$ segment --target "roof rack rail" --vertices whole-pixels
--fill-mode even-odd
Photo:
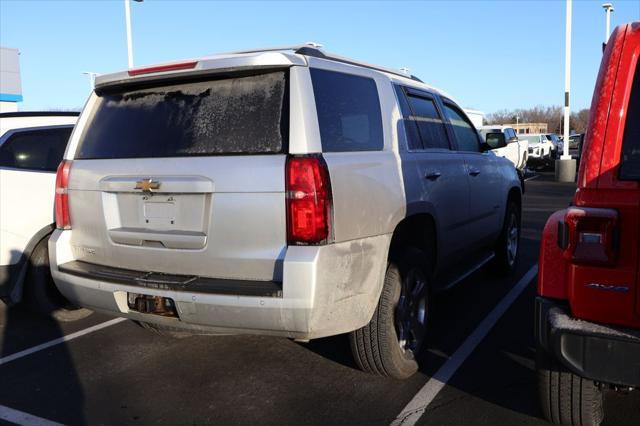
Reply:
[[[308,43],[294,45],[280,46],[268,48],[245,50],[239,51],[227,52],[224,54],[242,54],[266,52],[281,51],[292,51],[297,54],[312,57],[330,60],[351,65],[359,66],[388,73],[407,78],[420,82],[423,81],[414,75],[409,75],[403,71],[379,66],[353,60],[326,52],[321,49],[322,45],[314,42],[306,42]]]

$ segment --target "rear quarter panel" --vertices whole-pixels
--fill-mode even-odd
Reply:
[[[381,107],[384,141],[383,151],[335,152],[322,153],[330,173],[333,197],[333,232],[335,241],[340,242],[392,233],[396,226],[406,214],[406,203],[399,158],[397,154],[397,123],[401,117],[397,107],[395,95],[389,78],[380,73],[360,67],[309,57],[309,63],[311,67],[329,70],[371,78],[375,81],[378,91]],[[307,141],[308,146],[322,146],[319,142]],[[315,121],[314,126],[318,128],[315,104],[313,106]],[[319,138],[319,132],[308,132],[308,135]]]

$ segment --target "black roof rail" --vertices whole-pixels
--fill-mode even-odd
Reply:
[[[79,112],[67,111],[26,111],[24,112],[12,112],[0,113],[0,118],[23,117],[34,117],[57,116],[79,116],[80,114]]]
[[[311,42],[310,41],[309,43],[258,49],[245,50],[241,51],[228,52],[228,54],[241,54],[280,51],[292,51],[297,54],[312,57],[363,67],[379,71],[384,72],[411,79],[422,83],[422,80],[415,76],[404,73],[402,71],[357,61],[326,52],[321,49],[322,45]]]

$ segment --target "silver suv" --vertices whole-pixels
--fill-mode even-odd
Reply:
[[[461,109],[449,96],[403,73],[334,56],[309,45],[295,47],[232,53],[190,61],[136,69],[100,77],[73,134],[58,175],[56,194],[57,229],[50,240],[52,273],[59,290],[75,304],[135,320],[146,327],[169,332],[267,334],[305,340],[349,332],[356,361],[365,371],[406,378],[417,370],[416,355],[423,345],[432,293],[449,287],[489,261],[500,273],[513,270],[518,257],[522,189],[512,163],[491,153]]]

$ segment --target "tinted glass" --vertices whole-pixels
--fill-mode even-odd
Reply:
[[[445,114],[451,123],[457,142],[458,150],[462,151],[479,152],[480,150],[479,142],[477,134],[473,127],[470,123],[458,109],[448,104],[445,104]]]
[[[484,137],[489,133],[501,133],[502,131],[502,130],[498,128],[490,129],[485,129],[487,128],[479,130],[480,134]],[[507,137],[505,133],[505,138]]]
[[[6,140],[0,148],[0,166],[4,167],[42,171],[46,171],[55,172],[62,159],[69,138],[72,131],[73,127],[65,127],[63,128],[16,132]]]
[[[382,122],[380,104],[376,85],[374,79],[330,71],[312,68],[310,72],[313,86],[323,152],[364,151],[383,150],[383,141]]]
[[[424,149],[431,148],[450,149],[445,129],[444,124],[437,110],[433,100],[421,97],[409,95],[408,98],[413,114],[409,119],[416,122],[421,138]]]
[[[284,71],[265,74],[145,88],[103,95],[80,144],[76,157],[83,159],[116,158],[144,158],[228,154],[282,153],[286,142],[288,113],[286,99],[287,77]]]
[[[402,122],[404,126],[408,149],[411,150],[422,150],[423,148],[422,142],[416,121],[411,119],[412,112],[403,89],[399,86],[394,86],[399,103],[400,109],[403,116]]]
[[[538,135],[521,135],[520,137],[519,135],[519,140],[523,140],[528,142],[531,144],[537,144],[541,141],[540,140]]]
[[[623,145],[620,172],[620,179],[631,179],[636,180],[640,179],[640,70],[636,69],[628,106],[623,141]]]

